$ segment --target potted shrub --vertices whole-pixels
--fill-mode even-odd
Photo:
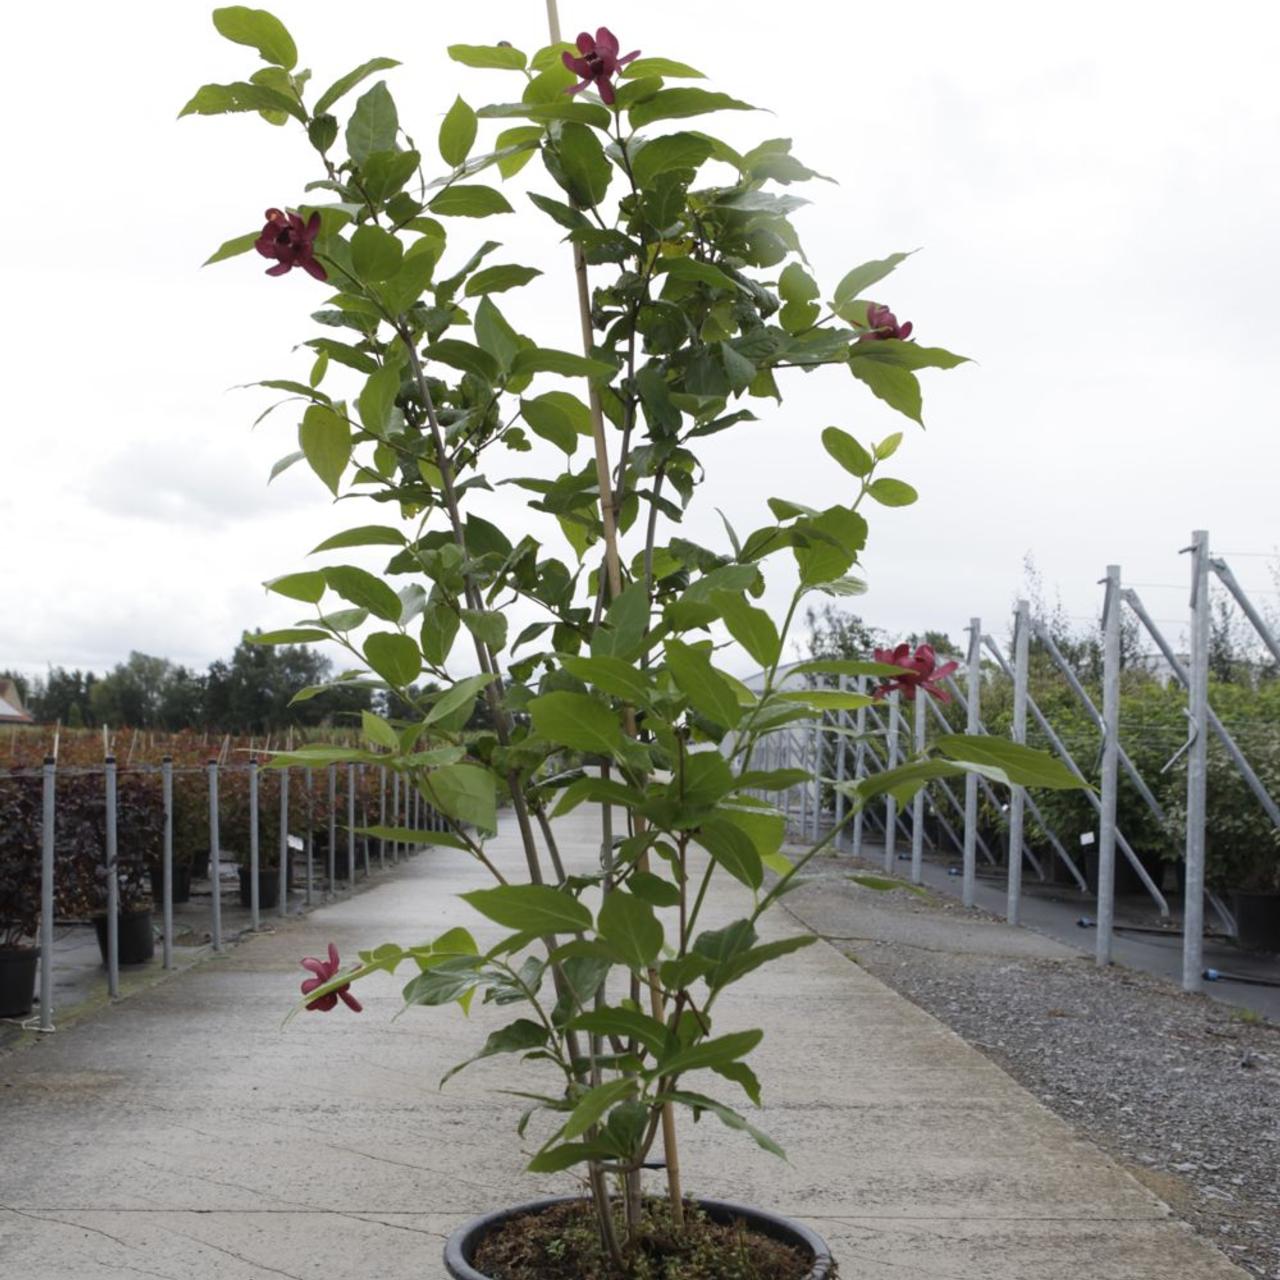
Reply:
[[[794,720],[865,704],[858,694],[787,687],[778,670],[800,604],[809,593],[854,594],[870,506],[910,504],[915,490],[884,471],[902,435],[865,445],[835,426],[821,432],[843,499],[820,511],[780,495],[763,526],[709,549],[670,532],[703,482],[701,440],[755,420],[747,405],[780,397],[776,379],[829,366],[913,419],[920,417],[919,369],[953,367],[961,358],[919,343],[876,295],[904,253],[855,266],[825,293],[812,277],[789,215],[803,203],[791,188],[820,177],[777,139],[742,152],[703,130],[708,113],[749,109],[744,101],[699,87],[700,73],[676,60],[625,54],[607,28],[527,54],[509,45],[451,47],[453,60],[508,76],[508,101],[476,110],[459,96],[432,137],[442,168],[402,132],[380,57],[313,94],[289,32],[270,13],[237,7],[214,11],[218,31],[266,62],[248,79],[200,88],[183,113],[255,112],[301,132],[317,173],[297,208],[271,207],[261,228],[225,243],[214,260],[254,251],[316,310],[310,374],[265,383],[301,401],[300,454],[332,494],[367,493],[408,522],[343,529],[319,549],[384,545],[391,558],[381,575],[348,563],[283,575],[266,585],[309,610],[297,627],[253,637],[260,643],[338,642],[362,669],[341,679],[377,682],[397,709],[394,721],[364,712],[360,745],[299,747],[275,762],[321,770],[334,760],[389,767],[426,797],[448,829],[416,837],[467,852],[494,883],[463,896],[504,938],[485,948],[463,927],[414,947],[383,943],[344,973],[337,952],[305,960],[307,1009],[361,1008],[349,986],[372,973],[408,968],[407,1004],[432,1006],[483,999],[520,1010],[475,1056],[513,1055],[545,1072],[516,1141],[538,1139],[530,1170],[579,1172],[588,1196],[503,1207],[457,1232],[444,1256],[451,1276],[523,1280],[557,1273],[509,1262],[512,1243],[575,1253],[580,1271],[634,1280],[696,1255],[707,1280],[815,1280],[833,1274],[829,1250],[809,1229],[761,1211],[686,1196],[680,1178],[678,1116],[711,1116],[775,1153],[780,1148],[722,1096],[730,1088],[757,1104],[761,1086],[747,1059],[763,1032],[720,1021],[719,995],[761,965],[815,941],[810,934],[761,943],[755,926],[829,838],[793,861],[782,853],[783,815],[752,793],[780,791],[810,777],[751,767],[762,737]],[[582,354],[520,332],[503,311],[542,269],[503,260],[466,228],[515,207],[499,187],[536,159],[545,179],[531,195],[554,261],[575,275]],[[889,787],[904,799],[926,779],[975,770],[1024,785],[1075,786],[1068,772],[1032,750],[986,739],[941,736],[923,758],[850,788],[850,813]],[[601,817],[603,862],[570,876],[555,845],[553,818],[586,803]],[[912,695],[933,696],[932,667],[821,659],[799,673],[871,675]],[[724,930],[699,923],[708,891],[725,878],[752,890],[754,907]],[[486,517],[483,496],[508,469],[528,498],[526,527]],[[494,865],[485,847],[508,803],[527,869],[518,880]],[[712,647],[727,634],[767,673],[752,694],[723,670]],[[781,624],[758,605],[767,569],[791,588]],[[668,1174],[665,1200],[641,1197],[640,1169],[661,1158]],[[519,635],[508,634],[513,602],[536,614]],[[704,1067],[715,1073],[714,1098],[685,1078]],[[569,768],[566,752],[602,763]],[[454,675],[470,656],[478,674]]]
[[[23,776],[0,779],[0,1017],[23,1017],[32,1010],[39,952],[35,942],[40,920],[41,892],[41,865],[39,835],[42,819],[40,777]]]

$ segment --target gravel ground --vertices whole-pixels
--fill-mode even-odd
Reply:
[[[800,889],[787,901],[796,916],[825,936],[863,967],[950,1027],[1125,1166],[1251,1275],[1280,1280],[1280,1028],[1199,996],[1188,996],[1166,981],[1125,969],[1099,970],[1088,960],[941,896],[898,891],[878,894],[849,882],[845,861],[814,876],[822,885]],[[1029,943],[1050,955],[1017,954]]]

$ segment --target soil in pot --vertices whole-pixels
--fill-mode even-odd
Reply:
[[[259,909],[275,908],[279,900],[279,868],[260,868],[258,874],[259,896]],[[251,873],[249,867],[242,866],[238,868],[239,882],[239,901],[241,906],[245,908],[251,907]]]
[[[0,948],[0,1017],[21,1017],[31,1013],[34,1002],[34,992],[39,952],[36,948],[19,947],[15,948]]]
[[[1232,905],[1237,927],[1237,944],[1248,951],[1280,952],[1280,893],[1268,893],[1235,891],[1232,896]]]
[[[666,1200],[654,1199],[645,1201],[643,1224],[636,1243],[632,1269],[624,1280],[805,1280],[810,1275],[813,1261],[807,1251],[735,1223],[715,1222],[694,1204],[687,1204],[685,1228],[675,1230]],[[601,1245],[591,1203],[576,1199],[506,1220],[481,1240],[471,1265],[491,1280],[621,1280]]]
[[[174,862],[172,866],[172,902],[176,905],[184,904],[190,901],[190,889],[192,874],[191,864]],[[163,871],[161,866],[153,865],[149,868],[153,899],[157,903],[163,903]]]
[[[122,965],[136,965],[146,963],[154,957],[155,947],[152,912],[147,910],[119,914],[118,919],[118,962]],[[94,917],[94,924],[104,965],[108,962],[107,915]]]

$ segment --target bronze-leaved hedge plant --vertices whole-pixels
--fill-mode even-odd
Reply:
[[[507,73],[506,101],[479,107],[446,98],[433,156],[405,130],[382,74],[398,64],[385,56],[368,61],[315,96],[286,28],[267,12],[232,6],[213,13],[222,36],[257,50],[265,64],[242,82],[201,87],[182,114],[253,112],[312,147],[317,177],[261,229],[226,242],[209,261],[255,250],[313,299],[310,378],[266,381],[302,408],[297,447],[275,470],[305,459],[335,497],[367,496],[394,519],[340,531],[316,550],[385,545],[390,557],[381,575],[350,564],[292,573],[266,585],[315,609],[298,627],[259,637],[266,644],[336,640],[359,664],[341,680],[374,680],[416,711],[396,721],[364,713],[365,749],[308,747],[277,758],[280,765],[362,760],[398,769],[450,826],[426,839],[470,853],[494,881],[464,898],[508,935],[486,950],[462,927],[416,946],[379,945],[350,972],[313,960],[307,1004],[325,1008],[356,979],[408,965],[407,1004],[521,1004],[522,1014],[487,1038],[477,1057],[514,1053],[561,1077],[530,1100],[547,1127],[518,1125],[534,1171],[581,1169],[593,1194],[603,1239],[622,1271],[639,1204],[639,1172],[661,1135],[674,1215],[681,1214],[675,1112],[710,1113],[774,1152],[779,1148],[727,1102],[685,1082],[693,1070],[758,1104],[761,1087],[748,1061],[763,1032],[717,1024],[719,994],[759,966],[814,941],[809,935],[760,942],[756,924],[814,853],[783,855],[784,817],[765,799],[807,775],[751,767],[762,737],[818,712],[860,705],[852,691],[784,688],[778,670],[798,604],[811,591],[844,596],[864,589],[854,572],[867,538],[866,501],[900,507],[916,500],[909,484],[882,473],[901,435],[866,446],[832,425],[821,442],[848,481],[844,500],[819,509],[778,496],[761,526],[710,549],[679,536],[677,526],[707,478],[697,452],[704,440],[755,418],[752,406],[781,400],[780,381],[828,367],[919,422],[919,370],[953,368],[962,358],[918,342],[873,293],[907,255],[855,265],[829,290],[816,281],[790,216],[808,202],[795,192],[821,176],[774,138],[741,152],[700,127],[707,116],[752,110],[679,61],[623,55],[608,29],[526,53],[507,44],[449,47],[456,63]],[[486,229],[514,216],[537,218],[576,278],[582,350],[564,351],[513,327],[500,300],[541,273],[505,259]],[[1073,785],[1048,759],[1005,744],[951,737],[920,759],[854,788],[854,805],[894,787],[904,797],[929,778],[976,768],[1007,784]],[[587,802],[619,818],[597,869],[570,875],[556,848],[552,820]],[[524,491],[527,516],[519,529],[478,514],[500,460],[528,453],[532,473],[500,481]],[[710,883],[722,874],[745,885],[753,906],[726,929],[699,928]],[[879,676],[913,693],[914,672],[868,661],[805,663],[811,674]],[[724,634],[764,670],[757,693],[722,670]],[[758,604],[769,570],[795,584],[781,625]],[[506,804],[524,857],[518,872],[489,845]],[[517,636],[508,631],[515,605],[537,615]],[[532,163],[548,180],[525,192],[516,180]],[[492,730],[464,732],[482,698]],[[831,404],[843,406],[845,383],[832,381]]]

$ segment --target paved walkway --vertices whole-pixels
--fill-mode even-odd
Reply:
[[[302,974],[296,961],[334,939],[346,959],[378,940],[419,941],[464,921],[483,939],[483,923],[454,895],[482,881],[462,854],[426,852],[366,892],[250,941],[29,1048],[0,1058],[0,1264],[16,1280],[270,1280],[438,1280],[442,1239],[461,1219],[496,1205],[572,1188],[567,1175],[528,1176],[511,1140],[519,1103],[496,1094],[504,1061],[480,1063],[438,1091],[442,1072],[472,1051],[510,1010],[413,1010],[397,1021],[398,982],[380,977],[364,985],[365,1014],[308,1014],[280,1030]],[[1221,1280],[1244,1275],[1193,1235],[1160,1202],[977,1052],[824,943],[819,943],[754,974],[719,1003],[718,1031],[761,1024],[768,1034],[754,1061],[766,1085],[760,1124],[789,1150],[784,1164],[709,1119],[683,1130],[682,1158],[690,1191],[765,1205],[812,1222],[832,1243],[847,1280]],[[581,810],[559,829],[570,863],[586,868],[595,839]],[[709,926],[742,914],[746,895],[734,887],[712,901]],[[796,932],[796,921],[778,911],[762,932],[771,937]],[[510,833],[492,845],[500,862],[518,864]]]

